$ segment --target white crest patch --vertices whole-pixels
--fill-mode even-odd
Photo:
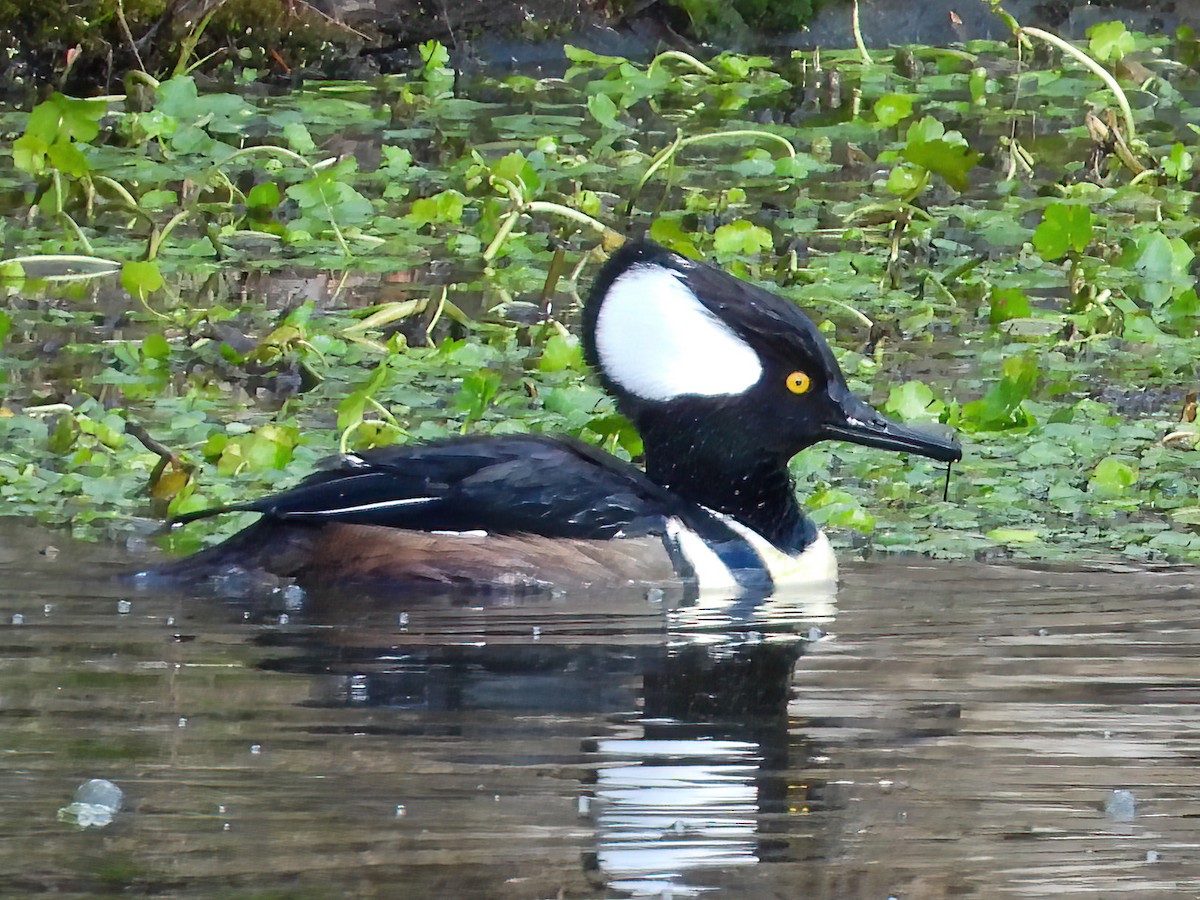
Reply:
[[[633,266],[614,281],[605,296],[596,322],[595,342],[601,368],[615,382],[634,395],[647,400],[666,401],[682,396],[721,396],[741,394],[758,382],[764,369],[758,354],[699,301],[677,272],[654,264]]]

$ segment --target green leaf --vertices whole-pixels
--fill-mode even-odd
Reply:
[[[854,496],[842,489],[826,489],[809,498],[808,504],[813,518],[818,524],[851,529],[864,533],[868,533],[874,530],[876,523],[875,517],[865,510]]]
[[[528,200],[534,198],[541,189],[541,179],[527,158],[519,152],[514,151],[493,163],[491,167],[491,172],[493,176],[513,183],[523,189],[524,198]]]
[[[1002,377],[981,399],[965,403],[961,409],[961,425],[976,431],[994,431],[1032,425],[1037,421],[1023,407],[1024,401],[1030,398],[1036,386],[1039,373],[1037,358],[1031,354],[1006,358],[1002,365]]]
[[[324,222],[335,222],[340,225],[352,225],[367,221],[373,214],[371,203],[348,182],[356,168],[355,160],[347,158],[336,165],[319,171],[316,175],[301,183],[289,186],[286,190],[286,195],[297,202],[308,216]]]
[[[279,187],[273,182],[264,182],[252,188],[246,196],[246,205],[251,208],[267,210],[277,207],[282,199]]]
[[[419,45],[419,52],[426,70],[442,68],[447,66],[450,58],[448,49],[437,40],[430,39]]]
[[[457,224],[461,222],[466,197],[456,190],[448,190],[432,196],[414,201],[408,219],[419,227],[431,223],[448,223]]]
[[[743,255],[754,256],[765,250],[773,250],[773,240],[769,230],[745,220],[734,220],[736,221],[718,227],[713,236],[714,250],[718,256],[726,259]]]
[[[72,414],[62,414],[58,418],[54,428],[48,436],[48,450],[57,455],[65,455],[72,449],[81,432],[76,416]]]
[[[1114,498],[1126,493],[1138,480],[1137,466],[1127,459],[1116,456],[1108,456],[1100,461],[1093,471],[1089,483],[1089,490],[1103,497]]]
[[[906,134],[906,143],[910,145],[931,142],[941,141],[946,134],[945,129],[941,122],[932,116],[926,116],[910,124]]]
[[[467,412],[467,422],[473,421],[481,417],[491,404],[497,393],[501,384],[501,375],[493,370],[482,369],[467,375],[463,378],[462,386],[454,402],[455,408]]]
[[[11,318],[4,310],[0,309],[0,346],[2,346],[11,329]]]
[[[584,363],[582,347],[578,338],[573,335],[554,334],[545,343],[539,363],[539,370],[545,372],[553,372],[567,370],[582,370]]]
[[[591,67],[611,68],[626,62],[626,58],[614,56],[604,56],[574,45],[566,44],[564,48],[564,52],[568,59],[574,64],[565,75],[566,80],[570,80],[575,75],[586,70]]]
[[[380,172],[390,177],[399,177],[407,174],[413,163],[412,151],[403,147],[383,145],[381,149],[385,165],[381,167]]]
[[[37,105],[31,112],[26,127],[26,135],[36,137],[48,146],[60,141],[68,142],[73,139],[87,144],[98,135],[100,119],[107,113],[107,102],[102,100],[84,100],[68,97],[55,91],[46,102]]]
[[[982,158],[982,154],[972,151],[968,145],[939,140],[914,143],[910,141],[901,151],[901,156],[913,164],[921,166],[942,176],[951,187],[960,192],[965,191],[969,184],[967,174]]]
[[[46,158],[49,147],[48,143],[39,137],[27,134],[13,142],[12,147],[13,162],[17,169],[35,175],[41,175],[46,169]]]
[[[873,111],[880,125],[887,127],[895,126],[905,119],[911,116],[913,111],[913,102],[910,96],[899,94],[885,94],[878,99],[873,106]]]
[[[922,382],[913,380],[892,387],[883,408],[885,412],[903,421],[926,420],[939,414],[945,405],[935,400],[932,390]]]
[[[919,191],[925,182],[925,171],[922,167],[911,164],[901,164],[893,167],[889,175],[886,186],[888,191],[895,195],[903,197],[911,195]]]
[[[606,130],[616,130],[624,127],[617,121],[618,108],[612,99],[607,94],[597,93],[588,97],[587,106],[590,115]]]
[[[76,145],[67,140],[61,139],[50,146],[47,152],[47,158],[51,166],[68,175],[75,177],[82,177],[90,171],[88,160]]]
[[[235,133],[239,130],[242,122],[254,114],[253,108],[239,96],[226,93],[210,93],[200,94],[192,76],[177,76],[158,85],[156,108],[160,113],[178,120],[180,124],[172,138],[173,147],[179,145],[181,131],[186,127],[211,132]]]
[[[1200,332],[1200,298],[1192,287],[1180,293],[1172,300],[1166,308],[1166,312],[1169,321],[1174,330],[1182,337],[1196,337]]]
[[[152,189],[143,194],[139,199],[139,203],[144,209],[151,210],[162,210],[177,203],[178,201],[178,195],[174,190]]]
[[[1175,142],[1170,153],[1162,162],[1162,169],[1166,175],[1180,182],[1186,181],[1192,175],[1193,163],[1193,155],[1179,142]]]
[[[1010,319],[1028,317],[1031,312],[1031,307],[1028,299],[1020,288],[993,289],[990,300],[990,321],[992,325],[997,325]]]
[[[1052,203],[1045,210],[1042,221],[1035,230],[1032,240],[1034,247],[1044,259],[1053,260],[1061,258],[1071,251],[1082,254],[1091,242],[1093,227],[1093,215],[1089,207],[1080,204]]]
[[[1141,297],[1154,307],[1163,306],[1175,295],[1192,287],[1195,279],[1188,273],[1195,254],[1185,241],[1177,236],[1169,238],[1160,231],[1156,230],[1139,238],[1133,249],[1130,270],[1137,275]],[[1127,254],[1121,258],[1127,261]]]
[[[1038,530],[1002,527],[990,530],[985,534],[989,539],[1001,544],[1023,544],[1035,542],[1041,539],[1041,534]]]
[[[1095,24],[1086,31],[1089,41],[1089,52],[1101,62],[1117,62],[1135,48],[1134,37],[1119,20]]]
[[[132,295],[141,299],[160,289],[164,286],[164,280],[158,265],[156,261],[130,261],[123,264],[121,274],[121,286]]]
[[[163,335],[159,333],[152,333],[147,335],[142,342],[142,352],[145,357],[158,360],[166,360],[170,355],[170,348],[169,344]]]
[[[650,238],[676,252],[693,259],[701,259],[703,255],[696,245],[694,235],[684,229],[678,216],[665,214],[658,217],[650,227]]]
[[[301,122],[291,122],[284,126],[282,133],[290,148],[300,154],[307,154],[316,150],[316,145],[306,127]]]

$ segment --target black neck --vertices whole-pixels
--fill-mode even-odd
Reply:
[[[788,458],[769,455],[759,449],[731,447],[728,440],[697,438],[691,429],[659,428],[642,423],[646,457],[646,472],[652,480],[682,497],[729,516],[750,528],[784,551],[795,552],[804,548],[816,535],[816,529],[801,511],[787,466]]]

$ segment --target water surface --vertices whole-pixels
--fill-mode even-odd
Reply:
[[[737,609],[668,611],[644,594],[499,605],[432,597],[409,603],[285,593],[251,602],[137,592],[102,579],[132,565],[126,552],[8,523],[0,525],[0,805],[0,894],[90,896],[109,891],[175,897],[464,897],[497,898],[692,896],[853,898],[1195,896],[1200,890],[1200,813],[1197,640],[1200,587],[1192,569],[1066,571],[890,559],[846,564],[835,612],[824,597],[739,623]],[[91,777],[119,784],[126,803],[107,828],[80,830],[55,816]]]

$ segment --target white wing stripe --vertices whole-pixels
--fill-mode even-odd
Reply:
[[[282,514],[282,518],[291,518],[315,516],[321,516],[370,511],[421,505],[436,502],[440,499],[432,496],[422,498],[407,498],[370,503],[338,508],[329,508],[317,510],[291,511]]]

